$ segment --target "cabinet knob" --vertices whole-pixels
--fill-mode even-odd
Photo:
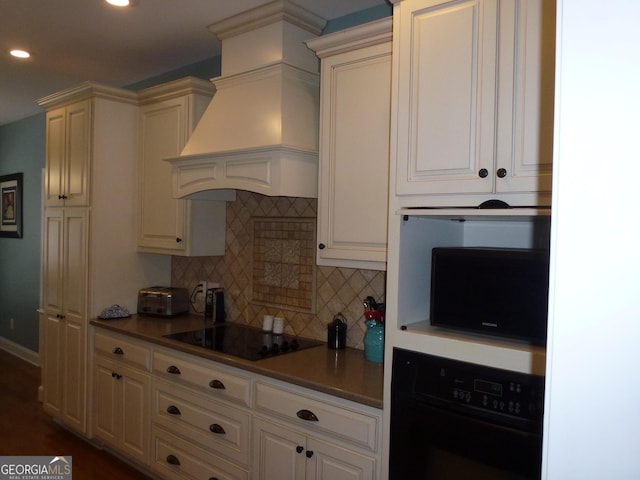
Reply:
[[[112,378],[118,379],[118,380],[122,378],[122,375],[119,374],[115,372],[112,372]]]
[[[115,347],[113,351],[114,354],[119,355],[124,355],[124,351],[119,347]]]
[[[298,446],[296,447],[296,451],[299,455],[304,449],[304,447],[302,446]]]
[[[318,246],[319,249],[322,250],[326,248],[326,245],[324,243],[320,243]]]
[[[507,170],[504,168],[499,168],[496,173],[499,178],[502,178],[506,177],[507,173]]]
[[[310,421],[319,421],[318,417],[312,412],[311,411],[306,409],[303,409],[298,411],[296,415],[301,419],[303,420]]]
[[[176,239],[176,243],[180,243],[184,240],[182,238],[178,237]]]
[[[166,462],[173,465],[180,465],[180,463],[179,459],[175,456],[171,454],[169,454],[166,458]]]
[[[167,407],[167,412],[172,415],[181,415],[181,412],[178,407],[174,405],[171,405]]]
[[[479,170],[478,174],[480,178],[486,178],[488,175],[488,170],[485,168],[483,168]]]
[[[224,429],[221,425],[215,423],[210,425],[209,429],[212,433],[219,434],[224,434],[226,433]]]
[[[181,374],[181,373],[178,367],[174,365],[169,365],[171,366],[167,367],[167,371],[168,373],[177,375]]]
[[[314,452],[310,450],[307,450],[306,452],[306,456],[307,458],[311,458],[314,454]]]
[[[225,389],[225,385],[219,380],[215,379],[209,382],[209,386],[214,389],[224,390]]]

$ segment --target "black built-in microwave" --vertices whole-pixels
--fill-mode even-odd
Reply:
[[[430,307],[430,323],[435,326],[525,340],[535,344],[546,343],[549,281],[549,251],[540,249],[455,247],[438,247],[432,249]]]

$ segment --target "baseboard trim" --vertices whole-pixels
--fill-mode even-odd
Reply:
[[[9,340],[3,337],[0,337],[0,349],[1,349],[31,364],[35,366],[40,366],[40,357],[38,352],[35,352],[23,346]]]

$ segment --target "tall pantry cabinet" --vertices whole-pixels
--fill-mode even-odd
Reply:
[[[47,139],[43,214],[41,335],[42,397],[45,411],[80,433],[87,434],[87,397],[88,393],[87,350],[88,319],[99,315],[104,308],[117,304],[135,312],[137,291],[141,288],[155,284],[168,284],[170,277],[170,257],[142,254],[136,252],[136,187],[138,134],[137,125],[138,116],[137,95],[128,91],[87,82],[80,85],[40,99],[39,104],[46,109]]]

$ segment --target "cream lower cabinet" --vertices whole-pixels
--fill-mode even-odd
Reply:
[[[99,332],[94,335],[93,386],[93,432],[96,437],[130,458],[144,465],[149,465],[150,440],[149,423],[150,373],[150,350],[142,345],[115,334]]]
[[[555,0],[516,0],[505,2],[482,0],[455,2],[440,0],[392,0],[394,4],[394,62],[398,65],[397,80],[393,88],[392,162],[397,162],[397,172],[392,187],[398,196],[407,196],[407,202],[419,206],[475,206],[488,199],[499,198],[513,205],[550,205],[553,126],[555,19]],[[410,195],[420,196],[411,202]]]
[[[339,447],[311,436],[307,432],[296,430],[275,422],[259,418],[254,420],[254,447],[257,452],[257,469],[253,479],[269,480],[362,480],[375,478],[374,473],[376,466],[375,459],[361,454],[343,447]]]
[[[321,123],[320,136],[317,265],[386,270],[388,191],[391,72],[391,18],[381,20],[317,38],[307,42],[321,60]]]
[[[257,381],[255,385],[256,398],[252,440],[253,444],[253,480],[371,480],[379,478],[380,463],[379,458],[380,412],[337,399],[311,395],[303,389],[270,381]]]
[[[381,415],[380,410],[166,348],[96,327],[93,336],[94,436],[138,464],[149,467],[155,476],[168,479],[203,480],[376,480],[380,479]]]
[[[154,381],[152,391],[152,469],[158,474],[166,478],[236,480],[248,480],[250,470],[251,376],[239,370],[230,368],[190,356],[164,349],[155,349],[153,356]]]
[[[149,375],[114,362],[98,357],[95,364],[94,376],[95,408],[93,413],[94,417],[94,433],[97,437],[110,444],[128,456],[144,464],[148,464],[149,444],[148,409],[147,411],[150,382]]]

